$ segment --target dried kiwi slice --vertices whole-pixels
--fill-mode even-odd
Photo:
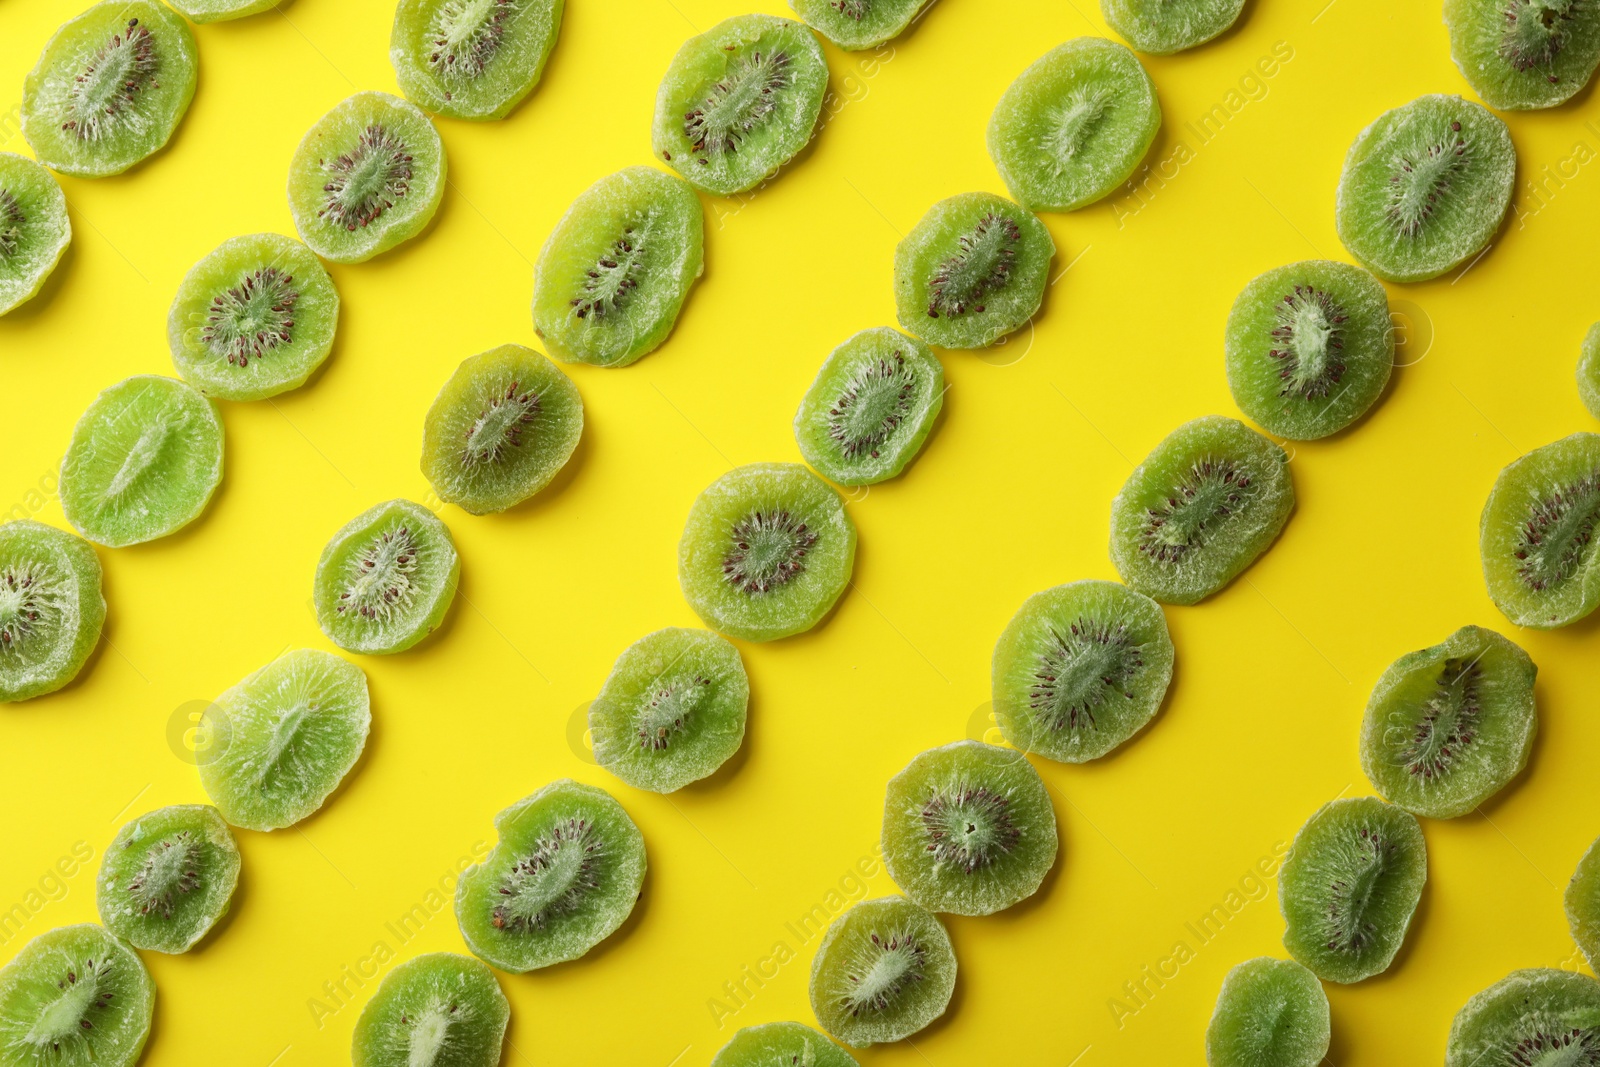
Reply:
[[[1482,107],[1455,96],[1427,95],[1383,114],[1356,137],[1346,157],[1337,192],[1336,225],[1343,244],[1362,264],[1382,279],[1397,282],[1414,282],[1436,277],[1479,253],[1496,233],[1509,205],[1515,177],[1516,151],[1504,122]]]
[[[546,486],[567,462],[581,438],[584,416],[582,400],[572,381],[540,353],[518,345],[504,345],[464,360],[441,390],[428,411],[424,425],[422,469],[439,498],[475,514],[502,511],[530,497]]]
[[[363,262],[421,233],[442,201],[448,166],[443,143],[429,118],[409,102],[377,91],[352,95],[317,121],[298,146],[290,163],[287,198],[301,239],[322,258],[341,263]]]
[[[1600,959],[1600,839],[1590,846],[1581,859],[1564,894],[1565,911],[1573,938],[1592,970]]]
[[[123,825],[103,856],[97,883],[97,905],[104,926],[138,948],[168,953],[183,953],[199,942],[228,912],[240,872],[241,858],[234,837],[217,809],[207,805],[182,805],[151,811]]]
[[[930,0],[790,0],[790,6],[809,26],[843,50],[856,51],[873,48],[899,35],[914,21]]]
[[[880,482],[898,475],[918,455],[942,407],[945,386],[942,367],[936,355],[920,341],[887,327],[860,331],[832,351],[802,400],[793,427],[802,456],[825,477],[840,485],[856,486]]]
[[[384,979],[358,1018],[352,1042],[352,1067],[496,1067],[500,1062],[511,1007],[491,969],[477,960],[454,953],[440,952],[418,956],[394,968]]]
[[[1600,419],[1600,322],[1590,327],[1582,343],[1577,370],[1577,380],[1580,398],[1591,415]]]
[[[1122,45],[1097,37],[1081,37],[1056,47],[1026,69],[1004,92],[990,120],[987,137],[990,154],[1015,200],[1032,211],[1070,211],[1098,201],[1122,185],[1138,167],[1161,125],[1161,111],[1154,84],[1135,55]]]
[[[341,304],[332,280],[316,256],[302,243],[278,234],[257,234],[230,239],[199,261],[182,280],[168,316],[168,339],[175,367],[186,380],[205,395],[235,401],[259,400],[301,387],[331,352]]]
[[[658,91],[653,129],[654,151],[692,184],[711,193],[724,196],[751,189],[794,157],[808,142],[816,126],[828,80],[828,67],[813,33],[800,23],[760,13],[733,17],[686,42],[675,55]]]
[[[78,537],[32,520],[15,520],[0,525],[0,703],[25,700],[56,691],[75,679],[98,643],[106,613],[101,567],[92,546]]]
[[[87,539],[114,548],[149,541],[176,532],[202,514],[223,477],[224,429],[211,402],[182,381],[158,376],[135,376],[102,391],[77,422],[60,471],[60,496],[67,520]]]
[[[1208,1067],[1318,1067],[1328,1051],[1331,1035],[1329,1002],[1316,975],[1297,962],[1261,957],[1238,964],[1225,977],[1206,1034],[1206,1058]]]
[[[459,559],[448,527],[424,507],[398,498],[364,511],[333,536],[320,557],[314,580],[314,600],[321,630],[335,643],[348,651],[371,654],[390,654],[405,651],[421,641],[442,622],[456,594],[460,568]]]
[[[1426,845],[1417,818],[1402,809],[1371,797],[1335,800],[1317,810],[1297,834],[1280,872],[1280,904],[1285,921],[1284,944],[1293,957],[1326,981],[1354,983],[1386,970],[1401,947],[1427,877]]]
[[[859,1067],[856,1060],[821,1034],[809,1027],[795,1022],[774,1022],[740,1029],[714,1056],[710,1067]]]
[[[1218,36],[1232,26],[1242,11],[1244,0],[1101,0],[1102,13],[1110,26],[1141,52],[1157,55],[1166,55],[1194,47]]]
[[[1394,336],[1385,289],[1368,271],[1335,261],[1304,261],[1269,270],[1249,282],[1233,304],[1226,326],[1225,345],[1227,377],[1235,401],[1248,416],[1271,433],[1295,440],[1317,439],[1339,431],[1359,419],[1380,397],[1393,367]]]
[[[937,916],[904,897],[894,896],[860,902],[831,923],[814,957],[809,988],[812,1009],[824,1030],[849,1046],[860,1048],[876,1043],[898,1041],[920,1031],[944,1013],[954,988],[958,964],[947,933]]]
[[[1600,434],[1577,433],[1537,449],[1510,463],[1498,476],[1485,505],[1480,522],[1480,552],[1489,595],[1508,619],[1519,625],[1543,629],[1561,627],[1589,615],[1600,601],[1600,564],[1594,532],[1600,521]]]
[[[399,0],[390,38],[390,58],[404,96],[427,111],[460,119],[487,120],[503,118],[536,87],[559,34],[564,8],[563,0]]]
[[[499,841],[486,860],[469,868],[458,881],[455,905],[462,936],[473,953],[501,970],[522,973],[580,957],[620,927],[631,912],[640,893],[647,866],[643,837],[620,804],[603,790],[563,778],[499,813],[494,819]]]
[[[1479,96],[1489,105],[1501,110],[1547,108],[1565,102],[1586,85],[1600,62],[1600,9],[1590,0],[1444,0],[1444,20],[1450,36],[1452,58]]]
[[[71,227],[65,197],[58,183],[42,166],[22,156],[10,153],[0,153],[0,315],[7,313],[36,295],[54,270],[71,240]]]
[[[666,794],[711,774],[738,751],[744,736],[749,692],[748,679],[737,649],[728,640],[707,631],[669,627],[641,638],[622,653],[589,710],[588,720],[596,761],[632,787]]]
[[[139,1059],[151,1029],[156,989],[137,952],[96,924],[80,924],[53,929],[30,941],[0,972],[0,1065],[8,1067],[132,1067]]]
[[[723,633],[751,641],[772,640],[809,630],[827,614],[850,581],[856,545],[856,530],[837,492],[799,464],[752,464],[729,471],[701,493],[693,504],[679,546],[679,578],[686,600],[706,624]]]
[[[1515,970],[1503,980],[1473,996],[1454,1018],[1447,1043],[1445,1067],[1585,1067],[1600,1060],[1600,982],[1581,974],[1547,968]]]
[[[282,0],[172,0],[172,5],[191,21],[200,24],[237,19],[264,12],[273,9]]]
[[[536,333],[559,359],[610,367],[626,366],[659,346],[670,333],[693,284],[703,271],[704,222],[698,197],[686,183],[651,167],[630,167],[600,180],[577,198],[547,239],[536,266],[533,314]]]

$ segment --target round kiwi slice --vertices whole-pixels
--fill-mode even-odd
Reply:
[[[1330,1046],[1330,1010],[1327,997],[1316,975],[1297,962],[1261,957],[1234,966],[1225,977],[1206,1034],[1206,1059],[1208,1067],[1318,1067]]]
[[[1595,323],[1587,332],[1581,346],[1580,357],[1577,367],[1577,380],[1580,397],[1584,405],[1591,415],[1600,419],[1600,323]]]
[[[643,837],[620,804],[603,790],[563,778],[499,813],[494,820],[499,840],[485,862],[471,866],[458,881],[455,909],[462,936],[474,954],[501,970],[518,974],[580,957],[620,927],[629,916],[640,894],[647,865]]]
[[[943,405],[944,371],[936,355],[922,342],[885,326],[861,331],[833,350],[805,395],[793,423],[797,442],[806,461],[834,483],[850,486],[873,484],[897,476],[918,455]]]
[[[492,971],[478,960],[454,953],[440,952],[418,956],[395,967],[384,979],[361,1013],[353,1034],[352,1067],[497,1067],[502,1058],[504,1037],[510,1016],[510,1005]]]
[[[686,182],[649,167],[633,166],[600,180],[577,198],[547,239],[535,268],[534,330],[559,359],[610,367],[626,366],[659,346],[670,333],[693,284],[703,271],[704,222],[699,199]]]
[[[896,247],[894,277],[897,316],[901,326],[932,344],[947,348],[984,348],[1027,323],[1041,305],[1055,248],[1051,235],[1037,217],[1007,199],[988,193],[967,193],[937,202]]]
[[[1067,763],[1082,763],[1105,755],[1132,737],[1154,717],[1164,698],[1173,672],[1174,650],[1163,611],[1157,602],[1116,582],[1083,579],[1032,595],[1011,619],[996,645],[992,666],[993,703],[1002,734],[1015,747]]]
[[[726,19],[707,32],[689,39],[674,57],[658,91],[653,128],[654,152],[695,186],[723,197],[750,189],[775,172],[807,144],[816,126],[828,80],[826,60],[812,32],[801,23],[763,14],[749,14]]]
[[[897,36],[906,29],[931,0],[790,0],[790,6],[809,26],[843,50],[856,51],[873,48]]]
[[[192,22],[202,24],[236,19],[272,10],[282,0],[171,0],[173,6]]]
[[[303,385],[331,352],[341,304],[333,282],[317,257],[302,243],[277,234],[257,234],[229,239],[195,265],[181,282],[168,316],[168,340],[176,370],[193,386],[207,396],[236,401],[250,401],[275,396]]]
[[[71,228],[65,197],[58,183],[45,168],[23,156],[0,152],[0,316],[34,297],[54,270],[71,240]]]
[[[1339,431],[1359,419],[1380,397],[1393,367],[1394,336],[1385,289],[1367,270],[1334,261],[1304,261],[1269,270],[1252,280],[1237,297],[1228,318],[1225,337],[1226,371],[1234,400],[1249,417],[1273,434],[1296,440],[1318,439]]]
[[[795,1022],[775,1022],[740,1029],[714,1056],[710,1067],[859,1067],[856,1060],[821,1034],[809,1027]]]
[[[0,524],[0,702],[15,702],[54,692],[74,680],[98,643],[106,612],[101,567],[92,546],[78,537],[32,520],[16,520]]]
[[[382,92],[363,92],[351,96],[318,120],[300,143],[291,160],[288,183],[288,200],[300,237],[315,253],[335,263],[363,262],[421,233],[442,201],[448,168],[443,143],[429,118],[410,103]]]
[[[1600,62],[1600,11],[1591,0],[1444,0],[1444,20],[1450,36],[1452,59],[1480,97],[1490,106],[1503,110],[1548,108],[1565,102],[1586,85]]]
[[[1437,277],[1479,253],[1494,236],[1511,201],[1517,154],[1504,122],[1482,107],[1456,96],[1427,95],[1383,114],[1357,136],[1346,156],[1337,191],[1336,225],[1343,244],[1366,267],[1381,278],[1395,282],[1415,282]]]
[[[945,1012],[954,988],[958,964],[947,932],[936,915],[904,897],[894,896],[860,902],[833,921],[821,942],[813,962],[809,987],[812,1009],[824,1030],[849,1046],[860,1048],[876,1043],[898,1041],[920,1031]]]
[[[559,33],[564,9],[563,0],[399,0],[390,39],[390,57],[404,96],[429,112],[461,119],[490,120],[503,118],[537,86]]]
[[[551,481],[572,455],[582,433],[584,417],[582,400],[572,381],[539,352],[517,345],[504,345],[464,360],[441,390],[427,413],[424,425],[422,469],[439,498],[474,514],[502,511],[534,495]]]
[[[132,1067],[139,1059],[151,1030],[156,988],[137,952],[96,924],[82,924],[55,928],[30,941],[0,972],[0,1066],[16,1067]]]
[[[1286,453],[1272,441],[1230,417],[1210,416],[1189,421],[1168,435],[1130,476],[1112,503],[1110,555],[1124,581],[1135,590],[1168,604],[1191,605],[1223,588],[1271,545],[1289,518],[1296,501]]]
[[[1590,846],[1581,859],[1564,894],[1565,911],[1574,940],[1593,969],[1600,960],[1600,839]]]
[[[1600,1062],[1600,982],[1586,975],[1549,968],[1519,970],[1472,997],[1454,1018],[1447,1043],[1445,1067],[1587,1067]]]
[[[1285,921],[1284,944],[1293,957],[1326,981],[1354,983],[1386,970],[1401,947],[1427,877],[1426,843],[1416,817],[1402,809],[1372,797],[1335,800],[1318,809],[1297,834],[1280,872],[1280,905]]]
[[[692,506],[679,547],[679,581],[687,601],[706,624],[720,632],[751,641],[767,641],[806,631],[823,619],[850,582],[856,544],[856,530],[837,492],[800,464],[751,464],[729,471],[701,493]]]
[[[1121,44],[1095,37],[1081,37],[1058,46],[1027,68],[1005,91],[991,117],[987,135],[989,151],[1010,192],[1018,202],[1032,211],[1070,211],[1094,203],[1117,189],[1135,172],[1161,125],[1161,111],[1154,84],[1135,55]]]
[[[97,881],[97,905],[104,926],[138,948],[168,953],[183,953],[199,942],[228,912],[240,872],[241,857],[231,832],[216,808],[204,804],[166,807],[145,814],[124,825],[104,854]]]
[[[1242,11],[1244,0],[1101,0],[1102,13],[1109,25],[1136,49],[1147,54],[1165,55],[1188,49],[1215,38],[1232,26]]]
[[[749,690],[746,672],[737,649],[728,640],[707,631],[670,627],[645,636],[623,651],[589,710],[588,720],[596,761],[632,787],[666,794],[711,774],[738,751],[744,736]]]
[[[453,539],[446,525],[419,504],[397,498],[364,511],[333,536],[320,557],[314,579],[314,601],[321,629],[336,644],[347,651],[370,654],[390,654],[405,651],[421,641],[442,622],[456,594],[460,565]]]
[[[135,376],[102,391],[77,422],[59,474],[60,498],[67,520],[87,539],[111,548],[149,541],[176,532],[202,514],[223,477],[224,429],[211,402],[187,384],[169,377]]]

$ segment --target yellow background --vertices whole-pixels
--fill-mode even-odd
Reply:
[[[645,832],[651,865],[644,899],[624,931],[580,962],[502,981],[514,1007],[506,1064],[704,1065],[738,1025],[810,1016],[805,986],[813,948],[784,925],[863,892],[895,891],[873,857],[885,781],[919,750],[985,731],[992,643],[1026,595],[1069,579],[1116,577],[1106,554],[1109,503],[1133,464],[1183,420],[1235,410],[1224,379],[1220,337],[1231,300],[1251,276],[1289,260],[1346,257],[1333,226],[1334,186],[1349,141],[1380,112],[1428,92],[1466,93],[1435,3],[1257,0],[1224,39],[1177,57],[1147,59],[1166,117],[1141,188],[1071,215],[1049,215],[1058,277],[1034,326],[989,353],[943,353],[950,389],[941,423],[906,477],[852,496],[861,541],[853,591],[813,634],[742,649],[754,690],[745,751],[715,779],[666,798],[627,789],[586,758],[580,712],[628,643],[663,625],[698,625],[676,585],[675,544],[693,496],[733,464],[799,459],[789,422],[825,353],[857,329],[893,323],[892,249],[932,202],[973,188],[1005,192],[984,147],[987,116],[1010,79],[1059,41],[1108,31],[1091,0],[940,0],[916,29],[872,56],[827,49],[835,93],[813,150],[768,188],[739,200],[707,199],[707,270],[667,344],[628,370],[569,369],[587,404],[586,436],[566,475],[531,504],[487,518],[442,508],[463,554],[463,592],[443,633],[410,654],[358,660],[372,683],[374,729],[364,760],[323,812],[290,831],[238,834],[246,865],[233,920],[203,951],[146,958],[160,989],[148,1064],[343,1064],[380,942],[398,956],[463,948],[451,911],[428,891],[492,838],[496,811],[565,775],[613,790]],[[1391,660],[1473,622],[1511,634],[1538,662],[1541,733],[1529,771],[1479,815],[1426,825],[1431,878],[1407,945],[1389,973],[1351,988],[1331,986],[1335,1065],[1441,1062],[1451,1017],[1470,995],[1520,966],[1580,966],[1561,911],[1561,889],[1599,827],[1596,618],[1552,633],[1514,631],[1485,595],[1475,543],[1479,510],[1498,470],[1521,452],[1594,425],[1572,383],[1580,337],[1600,311],[1593,287],[1600,108],[1587,93],[1563,109],[1506,116],[1521,159],[1515,212],[1476,267],[1426,284],[1393,287],[1405,365],[1370,419],[1331,441],[1291,446],[1299,507],[1278,544],[1229,589],[1198,607],[1167,609],[1179,663],[1165,711],[1125,749],[1088,767],[1036,761],[1055,798],[1064,854],[1038,898],[997,917],[948,919],[962,970],[948,1017],[907,1043],[857,1054],[864,1065],[1203,1063],[1203,1033],[1222,975],[1243,958],[1282,953],[1275,882],[1251,877],[1325,800],[1371,792],[1357,761],[1357,730],[1369,688]],[[460,359],[506,341],[531,344],[531,262],[567,204],[601,175],[648,160],[656,84],[683,39],[749,7],[738,0],[572,0],[542,87],[505,122],[441,122],[451,182],[432,230],[374,263],[331,268],[345,303],[336,352],[311,386],[269,402],[225,405],[227,478],[206,516],[174,538],[101,554],[110,606],[107,641],[76,687],[0,713],[0,906],[30,913],[0,960],[52,926],[95,919],[93,871],[119,824],[145,808],[206,800],[181,741],[186,715],[289,645],[328,648],[309,607],[312,568],[329,534],[362,509],[392,496],[429,499],[417,462],[423,411]],[[355,90],[391,90],[388,0],[300,0],[258,17],[200,28],[201,88],[170,149],[124,177],[64,181],[76,241],[42,298],[0,321],[0,508],[64,526],[53,478],[75,420],[99,390],[133,373],[171,374],[164,317],[183,272],[228,236],[293,229],[283,189],[296,140],[325,111]],[[0,2],[0,148],[26,152],[13,104],[44,41],[82,0]],[[1187,929],[1216,905],[1227,920],[1205,945]],[[1193,954],[1159,987],[1142,970],[1163,968],[1181,940]],[[421,931],[404,944],[385,926],[420,905]]]

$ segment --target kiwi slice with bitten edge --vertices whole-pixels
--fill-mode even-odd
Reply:
[[[1564,894],[1564,907],[1572,937],[1593,970],[1600,961],[1600,839],[1588,848],[1579,862]]]
[[[83,539],[33,520],[16,520],[0,524],[0,703],[21,701],[56,691],[75,679],[98,643],[107,610],[102,588],[102,569],[93,548]]]
[[[447,951],[416,956],[391,970],[361,1012],[352,1037],[352,1067],[496,1067],[500,1062],[511,1007],[491,969],[475,959]]]
[[[237,19],[265,12],[277,6],[283,0],[171,0],[173,6],[192,22],[202,24]]]
[[[1101,0],[1102,13],[1109,25],[1141,52],[1157,55],[1166,55],[1191,48],[1217,37],[1231,27],[1243,10],[1244,0]]]
[[[413,647],[441,624],[455,597],[461,564],[449,528],[423,506],[397,498],[363,512],[335,534],[321,554],[314,578],[314,601],[320,627],[333,642],[348,651],[369,654],[394,654]]]
[[[916,19],[931,0],[789,0],[791,8],[812,28],[843,50],[857,51],[873,48],[899,35]]]
[[[1600,323],[1595,323],[1587,332],[1581,346],[1576,375],[1580,398],[1591,415],[1600,419]]]
[[[503,118],[537,86],[558,37],[563,16],[564,0],[400,0],[396,8],[390,39],[390,58],[403,93],[414,103],[428,111],[460,119],[490,120]]]
[[[904,897],[893,896],[859,902],[832,922],[817,949],[810,976],[809,993],[813,1011],[822,1027],[833,1037],[855,1048],[904,1039],[928,1026],[946,1010],[956,981],[957,961],[946,930],[936,915]]]
[[[1590,0],[1444,0],[1444,22],[1449,32],[1452,59],[1480,97],[1492,107],[1504,110],[1547,108],[1566,102],[1587,84],[1600,60],[1600,9]]]
[[[229,910],[242,862],[236,842],[218,810],[208,805],[180,805],[151,811],[123,825],[104,854],[97,880],[97,907],[105,927],[138,948],[168,953],[183,953],[202,940]]]
[[[718,1051],[711,1062],[711,1067],[860,1067],[855,1059],[823,1035],[809,1027],[795,1022],[774,1022],[742,1028]]]
[[[1550,968],[1519,969],[1471,998],[1455,1017],[1448,1036],[1445,1067],[1583,1067],[1600,1062],[1600,982],[1586,975]]]
[[[1593,536],[1600,519],[1600,435],[1580,432],[1541,447],[1513,461],[1501,471],[1487,499],[1480,519],[1480,552],[1488,593],[1502,612],[1515,624],[1544,630],[1564,626],[1588,615],[1600,601],[1600,542]]]
[[[1235,965],[1224,978],[1206,1034],[1206,1059],[1208,1067],[1317,1067],[1327,1054],[1331,1036],[1329,1003],[1317,976],[1298,962],[1261,957]]]
[[[0,316],[35,297],[55,269],[71,241],[71,226],[64,194],[53,176],[44,167],[20,155],[0,152]]]
[[[31,940],[0,972],[0,1067],[131,1067],[138,1062],[150,1033],[156,993],[155,985],[138,954],[124,942],[93,923],[57,927]]]

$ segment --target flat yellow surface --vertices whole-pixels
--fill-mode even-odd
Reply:
[[[502,981],[514,1009],[506,1064],[704,1065],[739,1025],[811,1017],[805,987],[817,937],[799,922],[895,889],[874,856],[885,781],[919,750],[986,731],[991,646],[1026,595],[1069,579],[1116,577],[1106,552],[1109,503],[1134,463],[1181,421],[1235,410],[1223,375],[1222,327],[1233,296],[1257,272],[1304,257],[1346,258],[1333,226],[1334,191],[1346,146],[1376,114],[1427,92],[1465,93],[1435,2],[1256,0],[1234,33],[1190,53],[1148,61],[1166,117],[1141,185],[1075,214],[1044,217],[1058,244],[1057,278],[1034,325],[988,353],[943,352],[950,388],[942,422],[905,478],[851,496],[861,541],[853,589],[813,634],[741,647],[754,690],[745,750],[714,780],[666,797],[629,790],[595,765],[583,744],[583,710],[624,646],[662,625],[698,625],[677,588],[675,544],[694,494],[735,464],[799,458],[789,425],[800,397],[829,349],[859,328],[893,323],[892,249],[932,202],[968,189],[1004,190],[984,147],[987,116],[1010,79],[1051,46],[1080,34],[1110,34],[1090,0],[941,0],[912,32],[873,55],[827,49],[834,89],[815,148],[767,189],[739,200],[707,199],[707,270],[667,345],[628,370],[572,368],[589,420],[578,456],[549,492],[510,513],[479,518],[441,507],[463,555],[463,592],[443,633],[405,656],[360,659],[372,685],[374,730],[363,761],[323,812],[290,831],[238,834],[246,865],[233,919],[207,948],[181,958],[145,954],[160,991],[147,1065],[338,1065],[379,972],[421,951],[465,950],[447,901],[455,870],[493,841],[494,813],[565,775],[613,790],[644,831],[652,866],[635,918],[584,961]],[[1293,447],[1298,509],[1277,545],[1229,589],[1198,607],[1167,609],[1179,663],[1167,706],[1143,736],[1088,767],[1035,762],[1056,799],[1064,853],[1037,898],[998,917],[949,919],[961,975],[948,1018],[906,1043],[858,1054],[863,1064],[1197,1064],[1220,978],[1241,959],[1283,952],[1273,876],[1286,841],[1329,798],[1371,793],[1357,761],[1357,730],[1370,686],[1393,658],[1474,622],[1512,635],[1538,662],[1541,735],[1529,771],[1480,815],[1426,825],[1431,879],[1406,948],[1386,976],[1330,989],[1337,1066],[1440,1062],[1453,1012],[1514,967],[1582,967],[1562,918],[1561,889],[1600,825],[1591,754],[1600,746],[1594,618],[1556,633],[1515,632],[1486,596],[1477,558],[1477,515],[1498,470],[1518,454],[1574,431],[1596,429],[1572,383],[1580,337],[1600,311],[1593,289],[1600,107],[1587,95],[1553,112],[1506,115],[1521,161],[1514,214],[1477,265],[1428,284],[1392,287],[1405,365],[1371,418],[1335,440]],[[51,926],[95,920],[94,869],[120,823],[144,809],[206,800],[182,739],[196,708],[288,647],[330,648],[308,606],[314,562],[332,531],[372,503],[431,497],[417,465],[423,412],[460,359],[506,341],[531,344],[531,262],[567,204],[599,176],[648,160],[656,84],[682,40],[748,7],[732,0],[573,0],[541,89],[504,123],[441,122],[452,182],[432,230],[376,262],[331,270],[345,301],[336,353],[309,387],[266,403],[226,404],[227,480],[205,516],[177,537],[103,552],[109,634],[79,685],[0,714],[0,907],[26,920],[0,929],[0,960]],[[170,150],[117,179],[64,180],[76,241],[43,297],[0,321],[0,509],[64,526],[54,476],[75,419],[100,389],[134,373],[171,373],[164,316],[183,272],[228,236],[292,229],[283,188],[296,140],[325,111],[356,90],[391,90],[388,0],[298,0],[275,13],[197,29],[203,65],[198,95]],[[27,152],[15,122],[22,80],[48,36],[82,0],[5,0],[0,13],[0,148]]]

